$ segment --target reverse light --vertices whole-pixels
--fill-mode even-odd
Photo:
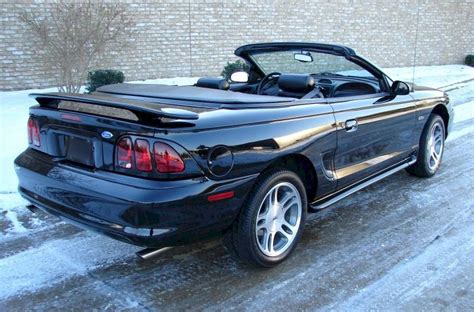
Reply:
[[[135,158],[136,166],[137,170],[142,171],[148,172],[152,171],[152,163],[150,151],[150,146],[147,140],[139,139],[138,138],[135,142],[134,150],[135,154]]]
[[[168,173],[181,172],[185,170],[185,166],[184,162],[177,152],[170,146],[164,143],[160,142],[156,142],[154,145],[153,155],[154,155],[157,170],[162,173]]]
[[[30,117],[28,120],[27,126],[28,138],[29,144],[32,144],[38,147],[40,147],[41,144],[40,139],[40,135],[39,126],[37,121]]]
[[[130,138],[122,138],[117,144],[117,154],[118,166],[123,168],[130,169],[133,167],[132,160],[132,155],[133,149],[132,142]]]

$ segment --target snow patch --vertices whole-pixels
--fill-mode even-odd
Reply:
[[[461,105],[455,106],[454,111],[455,109],[454,123],[458,123],[466,121],[472,119],[474,119],[474,100],[469,102]]]
[[[445,65],[441,66],[415,66],[415,77],[414,82],[419,85],[432,87],[435,88],[439,88],[472,79],[474,79],[474,68],[466,65]],[[410,82],[413,80],[413,67],[404,67],[400,68],[385,68],[382,70],[394,80],[400,80]]]
[[[81,232],[71,239],[49,241],[35,249],[30,249],[0,260],[0,281],[8,281],[8,283],[0,283],[0,300],[16,295],[27,292],[31,292],[60,282],[77,275],[84,275],[98,267],[112,263],[118,259],[130,256],[137,248],[91,233]]]
[[[6,229],[6,232],[9,233],[22,233],[28,231],[18,219],[18,217],[16,211],[12,210],[8,210],[10,211],[6,211],[5,215],[12,225],[11,227]]]
[[[466,135],[474,132],[474,125],[473,125],[460,129],[461,130],[456,130],[449,134],[447,139],[446,142],[450,142],[458,139]]]

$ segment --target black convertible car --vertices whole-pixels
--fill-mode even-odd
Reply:
[[[440,166],[445,141],[452,123],[453,111],[446,94],[437,90],[392,80],[378,68],[345,46],[314,43],[266,43],[241,46],[234,53],[249,65],[249,72],[235,72],[229,81],[219,78],[202,78],[193,86],[172,86],[145,84],[122,84],[105,86],[90,95],[57,93],[33,94],[39,105],[31,107],[28,124],[29,146],[15,161],[20,193],[36,207],[77,224],[123,241],[147,247],[141,254],[146,257],[162,249],[221,233],[228,248],[246,262],[267,267],[278,264],[291,254],[301,237],[307,213],[317,212],[350,194],[402,169],[420,177],[433,176]]]

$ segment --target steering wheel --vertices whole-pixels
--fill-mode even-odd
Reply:
[[[272,72],[268,74],[259,82],[259,83],[257,87],[256,92],[258,95],[262,95],[264,91],[266,91],[267,88],[265,88],[269,83],[277,79],[281,76],[281,73],[279,72]]]

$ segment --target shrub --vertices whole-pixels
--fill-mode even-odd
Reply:
[[[221,73],[221,77],[222,75],[225,79],[230,80],[231,75],[235,72],[240,71],[248,71],[251,67],[244,62],[240,60],[238,60],[234,62],[227,62],[227,63],[224,67],[223,71]]]
[[[470,66],[474,66],[474,55],[470,54],[472,55],[467,55],[465,59],[465,64]]]
[[[100,69],[98,70],[90,71],[88,72],[86,89],[88,93],[94,92],[98,88],[102,86],[112,84],[119,83],[123,83],[125,79],[123,72],[117,70],[105,69]]]

